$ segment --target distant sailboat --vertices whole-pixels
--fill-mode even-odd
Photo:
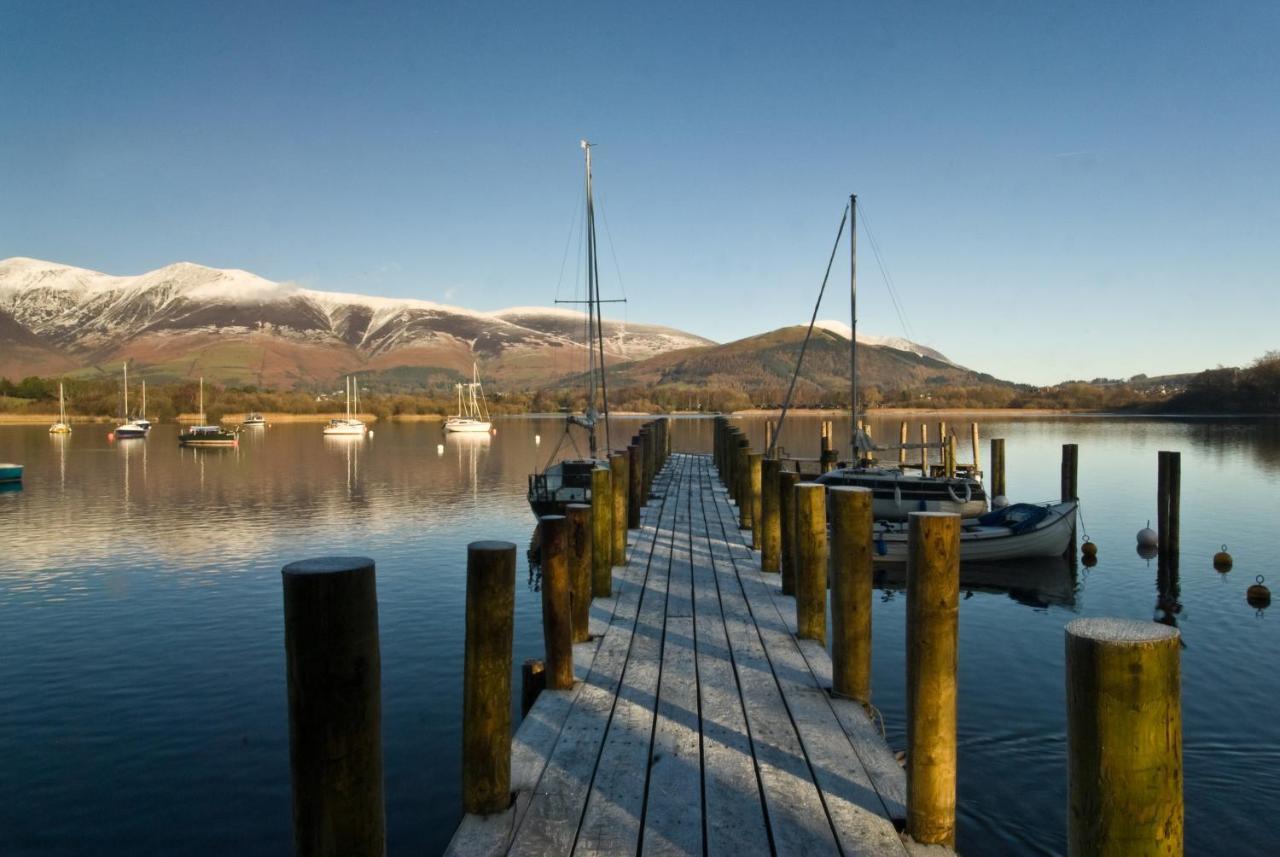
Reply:
[[[332,419],[323,430],[323,434],[327,436],[363,436],[367,431],[367,426],[355,416],[358,412],[359,406],[359,396],[358,383],[349,375],[346,379],[346,417],[341,419]],[[355,409],[353,412],[352,399],[353,388],[355,395]]]
[[[146,417],[146,384],[145,379],[142,381],[141,406],[139,417],[134,420],[135,424],[142,427],[148,434],[152,425]]]
[[[63,383],[59,382],[59,421],[52,425],[48,431],[52,434],[69,434],[72,430],[66,418]]]
[[[179,444],[183,446],[198,447],[218,447],[235,446],[239,440],[234,432],[224,430],[219,425],[204,425],[205,417],[203,402],[203,377],[200,381],[199,404],[199,424],[191,427],[179,434]]]
[[[449,417],[444,424],[444,429],[449,432],[489,432],[492,426],[478,375],[478,367],[473,362],[473,381],[469,383],[460,383],[456,385],[458,400],[458,412],[456,416]]]
[[[113,433],[114,440],[144,439],[148,432],[149,424],[145,426],[129,419],[127,363],[123,367],[123,379],[124,383],[123,398],[123,412],[126,422],[116,428]]]

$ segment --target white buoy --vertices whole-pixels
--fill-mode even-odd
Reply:
[[[374,435],[374,431],[370,429],[367,433],[369,438],[372,439]]]
[[[443,456],[445,447],[443,443],[439,443],[437,446],[437,456]]]
[[[540,434],[535,434],[535,446],[540,445],[541,439],[541,438]]]
[[[1158,547],[1158,535],[1155,530],[1151,529],[1148,521],[1146,527],[1137,532],[1137,544],[1141,547]]]
[[[993,510],[1003,509],[1009,505],[1009,501],[1007,497],[1003,495],[996,495],[991,502],[991,506]]]

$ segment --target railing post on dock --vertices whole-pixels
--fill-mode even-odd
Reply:
[[[749,529],[751,525],[751,501],[749,451],[749,442],[746,437],[741,437],[738,442],[737,454],[734,467],[737,492],[737,500],[739,515],[739,529]]]
[[[919,843],[955,846],[957,748],[956,713],[959,588],[959,548],[960,516],[948,513],[913,512],[909,518],[909,550],[907,570],[907,832]]]
[[[1131,855],[1181,855],[1183,851],[1183,784],[1179,633],[1176,629],[1156,622],[1084,617],[1066,625],[1066,669],[1069,809],[1068,852],[1073,857],[1127,857]]]
[[[795,595],[796,564],[795,545],[795,489],[801,480],[797,471],[780,471],[778,492],[779,504],[780,557],[781,575],[781,590],[784,595]]]
[[[971,423],[971,444],[973,460],[973,478],[978,479],[978,475],[981,471],[980,458],[979,424],[975,421]]]
[[[651,433],[646,426],[642,426],[638,433],[641,463],[641,491],[643,500],[647,502],[650,496],[651,485],[650,480],[650,469],[653,443]]]
[[[613,508],[612,470],[602,467],[594,467],[591,472],[592,493],[591,500],[592,538],[592,594],[597,597],[609,597],[612,593]]]
[[[568,538],[566,517],[561,515],[547,515],[540,518],[542,535],[541,550],[541,589],[547,689],[566,690],[572,688],[573,682],[571,591],[568,562]]]
[[[593,528],[592,507],[586,504],[572,503],[565,506],[566,547],[570,598],[571,632],[572,642],[583,642],[589,639],[588,627],[591,601],[593,594]]]
[[[628,460],[628,494],[627,525],[629,529],[636,529],[640,527],[641,510],[643,503],[642,478],[640,470],[642,458],[637,436],[633,437],[632,442],[627,448]]]
[[[759,549],[761,545],[762,525],[761,517],[762,507],[762,477],[763,454],[753,452],[748,455],[748,472],[750,499],[752,544],[752,549]]]
[[[870,703],[871,645],[871,615],[873,590],[872,541],[872,490],[863,487],[839,486],[830,489],[831,519],[831,565],[833,577],[831,585],[833,693],[866,704]]]
[[[527,716],[538,696],[545,687],[546,676],[544,660],[531,658],[525,660],[522,665],[521,680],[521,717]]]
[[[296,853],[307,857],[337,855],[381,856],[385,849],[385,814],[381,735],[380,659],[375,563],[364,557],[326,557],[293,562],[282,569],[293,807],[293,833]],[[514,563],[508,602],[514,600]]]
[[[1159,553],[1166,556],[1178,555],[1180,547],[1180,451],[1159,451],[1158,456],[1158,465],[1157,532]]]
[[[778,572],[780,567],[781,536],[780,519],[780,499],[779,495],[781,463],[777,458],[765,458],[762,462],[761,495],[761,508],[759,522],[757,528],[760,534],[761,568],[762,572]]]
[[[991,489],[991,499],[998,497],[1007,497],[1005,477],[1005,441],[1001,438],[993,438],[990,443],[991,469],[991,477],[990,481]]]
[[[909,426],[906,420],[900,422],[900,435],[899,464],[900,468],[907,464],[907,449],[905,448],[909,438]]]
[[[921,446],[920,455],[920,463],[923,476],[928,476],[929,459],[928,448],[928,423],[922,422],[920,426],[920,442]]]
[[[610,453],[612,500],[612,548],[611,557],[613,566],[624,566],[626,562],[629,482],[628,477],[628,457],[626,452]]]
[[[463,810],[468,813],[489,814],[505,810],[510,803],[511,675],[514,615],[516,550],[514,543],[498,541],[477,541],[468,545],[464,681],[462,778]]]
[[[817,483],[800,483],[794,488],[796,520],[795,528],[797,636],[802,639],[811,639],[826,643],[826,607],[828,554],[825,486]]]

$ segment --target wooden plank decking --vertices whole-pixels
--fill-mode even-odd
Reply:
[[[905,776],[860,705],[829,696],[831,662],[823,645],[796,640],[794,599],[780,594],[778,574],[763,574],[708,456],[676,454],[654,481],[654,497],[643,511],[641,528],[629,535],[628,565],[614,571],[614,597],[592,602],[592,641],[574,647],[576,686],[570,691],[544,691],[514,736],[512,752],[513,807],[498,816],[464,816],[447,853],[453,855],[726,855],[905,855],[948,851],[904,844],[894,824],[904,818]]]

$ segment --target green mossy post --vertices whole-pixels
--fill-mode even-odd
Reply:
[[[828,554],[826,504],[826,488],[821,483],[798,483],[795,488],[795,531],[797,636],[802,639],[810,639],[826,643],[826,609]]]
[[[617,567],[626,565],[629,490],[628,457],[626,452],[610,454],[609,459],[611,470],[613,539],[612,540],[611,561],[613,566]]]
[[[1175,628],[1154,622],[1100,618],[1075,619],[1066,626],[1067,733],[1068,745],[1068,854],[1072,857],[1137,857],[1184,854],[1184,825],[1179,633]]]
[[[748,454],[748,475],[750,497],[749,501],[751,516],[752,548],[759,549],[761,545],[762,525],[761,519],[762,503],[762,472],[763,454],[754,452]]]
[[[588,628],[593,586],[593,538],[591,505],[574,503],[566,505],[565,512],[567,535],[566,545],[570,594],[571,638],[574,643],[587,641],[590,637]]]
[[[604,467],[596,467],[592,472],[591,516],[592,520],[592,590],[595,597],[609,597],[612,593],[613,510],[612,471]]]
[[[782,471],[779,475],[779,512],[781,583],[781,590],[784,595],[795,595],[796,564],[795,545],[795,489],[801,480],[799,474],[794,471]]]
[[[762,572],[778,572],[780,568],[781,549],[780,486],[781,462],[775,458],[767,458],[762,461],[761,496],[761,506],[760,519],[757,530],[760,534],[761,568]]]
[[[959,590],[959,548],[960,516],[951,513],[915,512],[909,515],[907,582],[907,832],[916,842],[954,846],[955,834],[957,750],[956,721]]]
[[[542,536],[541,547],[541,589],[546,672],[546,688],[556,690],[567,690],[573,687],[572,627],[571,584],[569,577],[567,519],[561,515],[547,515],[540,518]]]
[[[828,500],[831,506],[831,592],[833,693],[854,699],[865,705],[870,703],[871,648],[873,581],[872,534],[872,491],[868,488],[841,486],[830,488]]]
[[[292,563],[282,569],[295,853],[307,857],[350,855],[381,857],[385,851],[385,814],[381,735],[380,658],[375,563],[364,557],[323,557]],[[514,570],[510,598],[514,600]]]

